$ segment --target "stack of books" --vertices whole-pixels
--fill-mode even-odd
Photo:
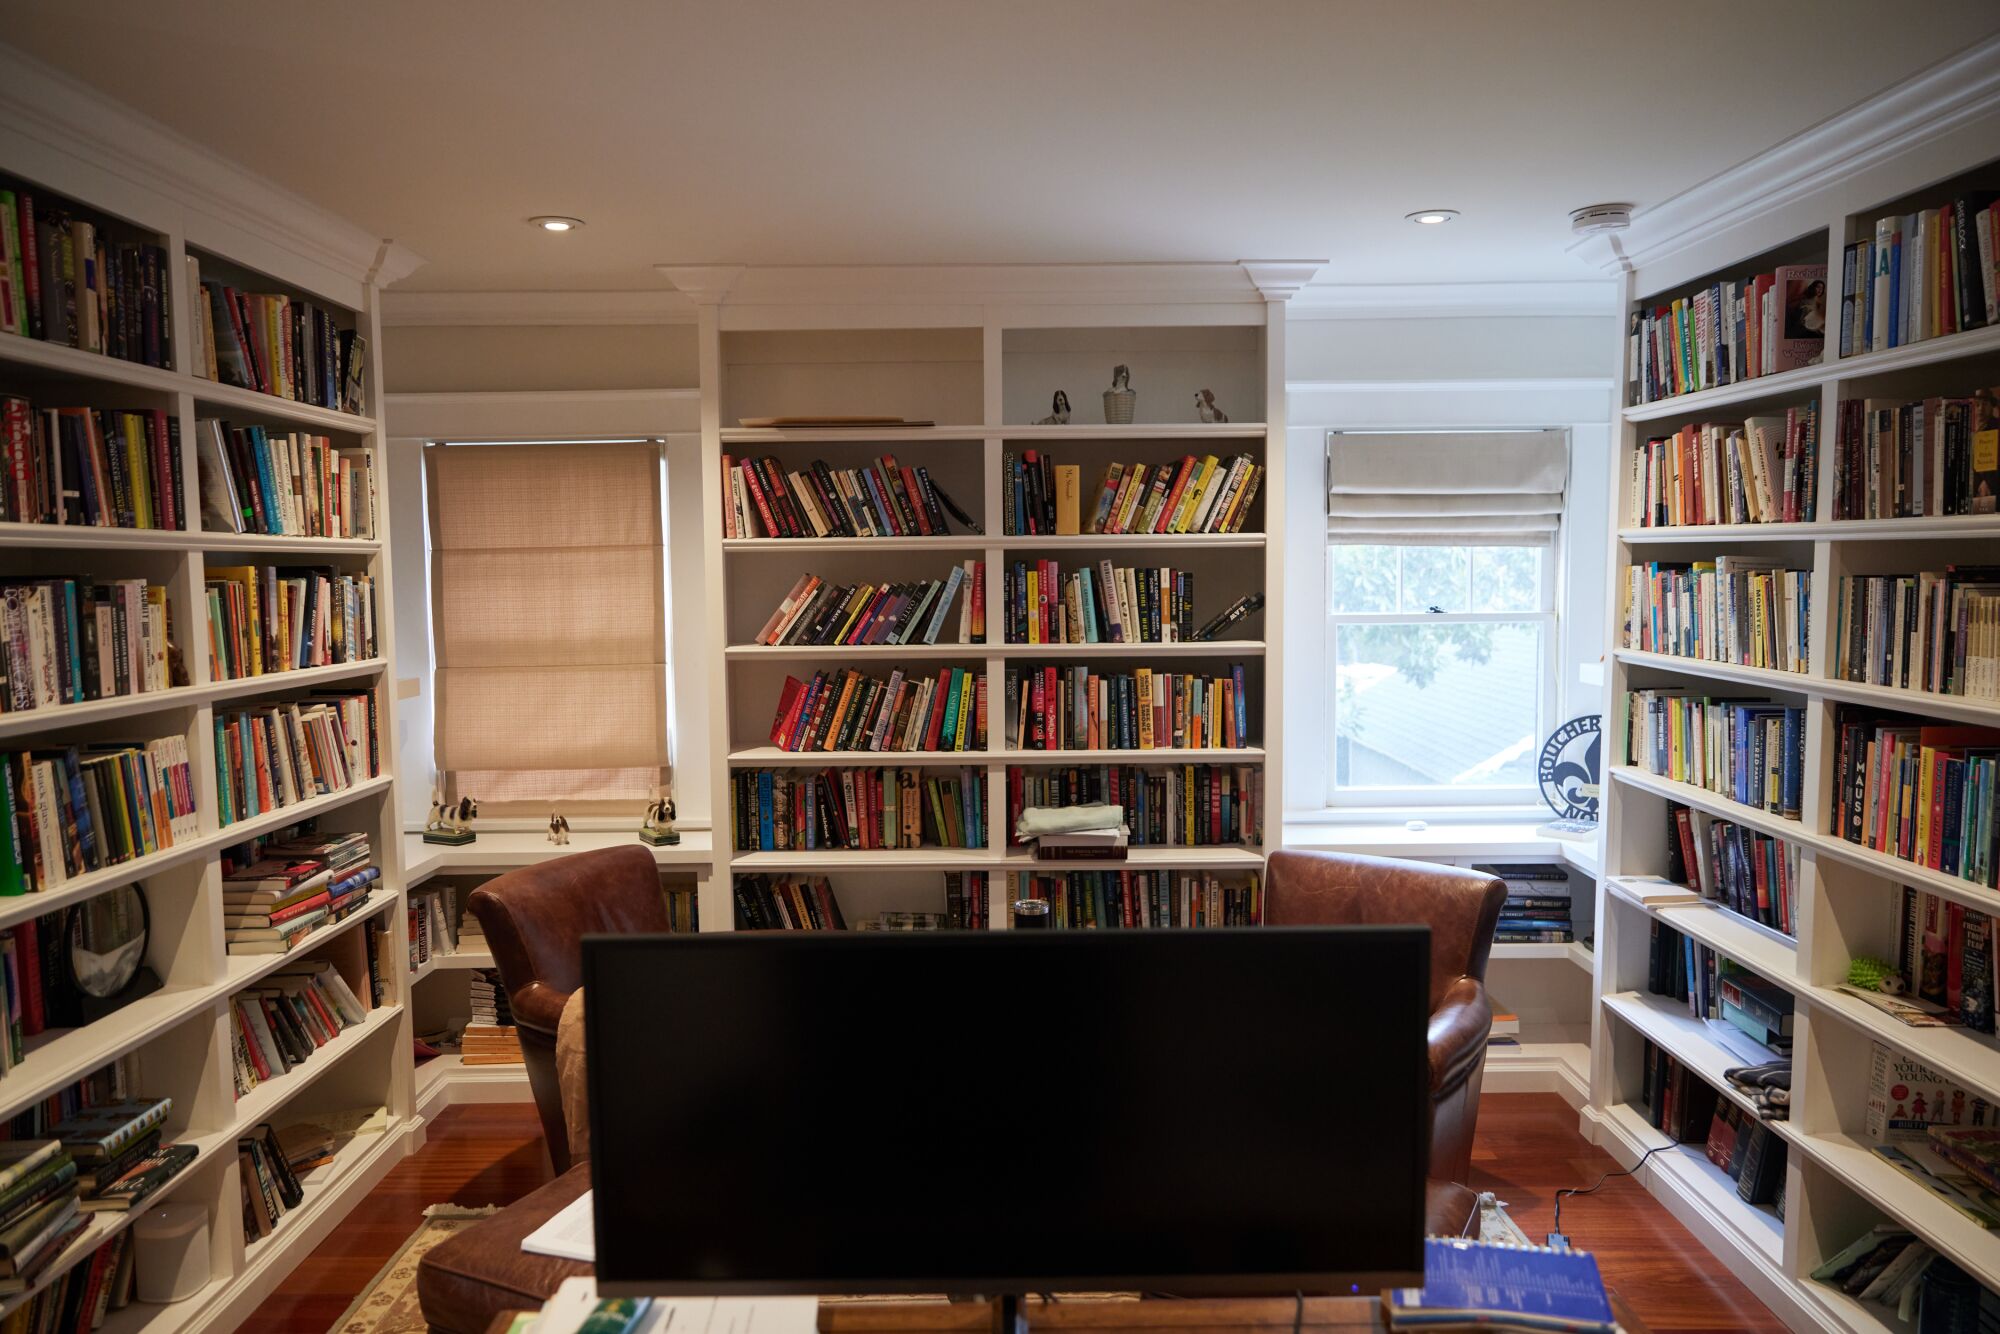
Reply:
[[[514,1023],[508,994],[497,968],[473,969],[470,984],[470,1025],[512,1027]]]
[[[82,1212],[123,1212],[140,1205],[194,1161],[199,1151],[191,1144],[162,1144],[163,1127],[171,1108],[170,1099],[134,1099],[97,1106],[66,1119],[52,1130],[77,1168],[76,1184]]]
[[[1833,468],[1836,519],[1877,519],[1994,513],[2000,502],[2000,459],[1980,443],[2000,428],[2000,389],[1988,388],[1967,397],[1933,397],[1920,400],[1847,399],[1840,402]]]
[[[369,1012],[336,967],[326,959],[303,959],[282,964],[258,987],[247,988],[230,999],[235,1026],[235,1077],[238,1096],[299,1066],[348,1027],[365,1022]]]
[[[1482,865],[1471,868],[1503,879],[1507,895],[1495,930],[1494,943],[1569,943],[1574,937],[1567,869],[1558,864],[1542,863],[1499,866]]]
[[[1028,806],[1059,807],[1101,802],[1123,808],[1132,831],[1131,842],[1137,846],[1255,845],[1261,842],[1262,772],[1254,765],[1189,764],[1148,766],[1103,764],[1060,766],[1009,766],[1007,776],[1010,826]]]
[[[202,518],[205,531],[364,539],[374,537],[375,481],[371,452],[364,448],[337,449],[329,437],[298,433],[275,435],[259,424],[235,428],[225,421],[204,418],[198,424],[198,470],[202,491]]]
[[[303,1186],[293,1171],[272,1127],[266,1122],[237,1141],[246,1240],[255,1241],[270,1234],[285,1214],[299,1205],[304,1199]]]
[[[937,644],[955,601],[958,606],[956,643],[981,642],[984,638],[984,562],[970,559],[952,567],[945,579],[845,585],[811,574],[802,575],[756,636],[758,645],[895,645],[919,642]]]
[[[1788,408],[1784,416],[1754,416],[1742,421],[1683,425],[1673,436],[1650,439],[1635,449],[1626,523],[1633,527],[1668,527],[1731,524],[1812,522],[1815,514],[1817,482],[1817,404]]]
[[[524,1061],[506,989],[497,968],[473,970],[470,986],[470,1015],[462,1038],[462,1064],[469,1065],[519,1064]]]
[[[36,188],[16,185],[0,189],[0,291],[12,295],[0,304],[0,333],[15,334],[162,369],[172,367],[167,251],[159,245],[116,241],[117,234],[131,234],[129,225],[95,219],[63,199]]]
[[[948,536],[947,513],[968,532],[977,533],[980,529],[928,474],[927,468],[899,465],[891,454],[859,469],[833,469],[820,459],[803,469],[788,471],[776,457],[739,460],[723,455],[725,538],[770,537],[774,538]]]
[[[261,859],[228,872],[225,877],[225,939],[231,954],[283,954],[319,926],[346,918],[366,902],[370,886],[379,878],[380,870],[368,862],[369,846],[366,834],[346,834],[323,839],[309,838],[270,845]]]
[[[78,1167],[60,1140],[51,1138],[0,1142],[0,1296],[26,1291],[89,1222],[82,1215],[77,1184]]]
[[[198,294],[191,371],[209,380],[356,415],[363,409],[367,358],[366,337],[354,329],[340,327],[332,310],[286,294],[248,292],[200,277],[198,256],[188,255],[190,294]]]
[[[1878,1224],[1811,1271],[1811,1277],[1859,1301],[1881,1306],[1883,1324],[1923,1331],[1969,1331],[1992,1328],[2000,1322],[2000,1297],[1911,1233],[1892,1223]]]
[[[146,529],[180,529],[184,527],[179,421],[174,414],[156,409],[119,410],[72,407],[37,407],[26,398],[0,394],[0,512],[0,521]]]
[[[1020,812],[1015,825],[1016,841],[1029,843],[1037,860],[1056,861],[1124,861],[1131,837],[1123,809],[1106,803],[1071,807],[1027,807]]]

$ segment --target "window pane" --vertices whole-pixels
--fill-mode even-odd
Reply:
[[[1440,625],[1341,625],[1335,630],[1336,783],[1341,787],[1532,787],[1541,720],[1543,635],[1541,622]]]
[[[1399,547],[1383,545],[1330,545],[1329,550],[1329,596],[1331,611],[1350,613],[1384,613],[1397,611],[1399,581]]]
[[[1412,547],[1400,548],[1403,564],[1402,595],[1399,611],[1421,613],[1434,610],[1449,613],[1468,611],[1469,548],[1460,547]]]
[[[1471,610],[1478,612],[1536,612],[1544,609],[1542,585],[1545,569],[1545,547],[1477,547],[1471,551]]]

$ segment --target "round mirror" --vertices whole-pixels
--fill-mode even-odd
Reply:
[[[71,908],[65,930],[69,971],[74,986],[86,1001],[123,1001],[144,968],[151,917],[145,896],[139,885],[127,885],[105,893]]]

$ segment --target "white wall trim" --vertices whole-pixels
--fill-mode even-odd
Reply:
[[[390,327],[487,326],[549,326],[694,325],[696,306],[684,293],[668,290],[616,291],[455,292],[385,292],[383,298],[383,325]]]
[[[1608,274],[1643,268],[1792,203],[2000,109],[2000,35],[1966,48],[1871,99],[1842,112],[1670,198],[1635,211],[1629,230],[1576,240],[1567,249]]]
[[[1324,260],[1262,261],[1229,262],[1086,264],[894,265],[844,266],[728,266],[660,264],[655,271],[693,299],[737,306],[908,306],[1193,304],[1258,302],[1284,299],[1324,265]]]
[[[665,389],[480,392],[392,393],[384,396],[389,435],[396,439],[566,439],[694,433],[699,431],[699,389]]]
[[[424,262],[419,256],[298,196],[10,46],[0,45],[0,125],[104,171],[137,184],[190,213],[207,216],[296,256],[362,283],[373,273],[384,284],[406,277]]]
[[[1308,283],[1289,304],[1289,320],[1594,316],[1618,312],[1620,285],[1610,278],[1568,281],[1407,284],[1374,284]]]

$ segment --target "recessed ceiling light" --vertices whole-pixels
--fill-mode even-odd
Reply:
[[[1406,214],[1406,220],[1422,225],[1440,225],[1456,219],[1459,215],[1458,210],[1442,209],[1429,209]]]
[[[539,215],[528,219],[530,224],[550,232],[567,232],[581,227],[585,224],[581,219],[557,215]]]

